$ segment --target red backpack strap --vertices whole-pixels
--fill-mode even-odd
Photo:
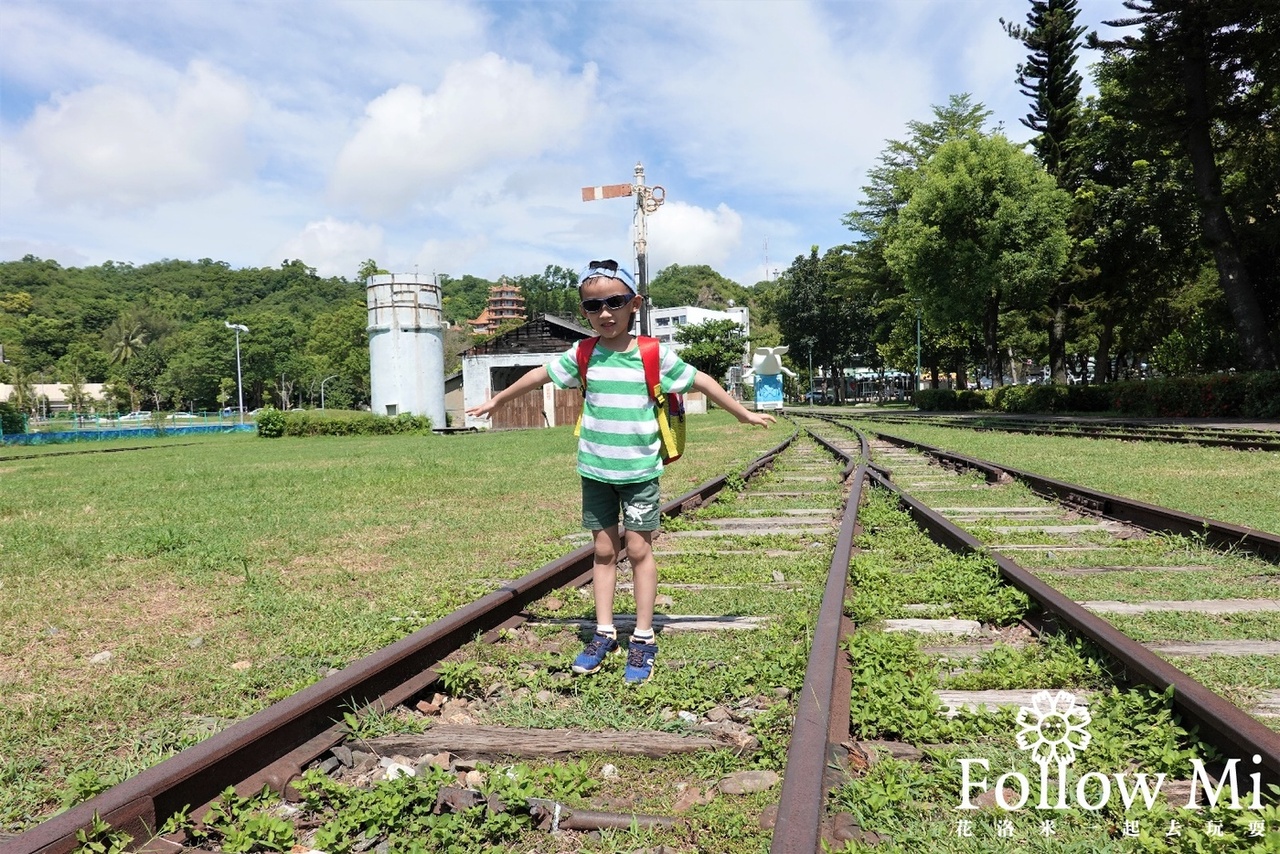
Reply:
[[[599,340],[599,336],[593,336],[585,339],[579,342],[576,354],[576,359],[579,372],[580,388],[585,396],[588,368],[589,363],[595,347]]]
[[[637,340],[644,371],[646,387],[654,400],[659,401],[661,394],[660,352],[658,340],[654,337],[638,336]]]

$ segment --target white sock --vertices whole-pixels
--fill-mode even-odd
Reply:
[[[612,624],[597,624],[596,633],[615,639],[617,636],[616,627]]]
[[[655,637],[654,630],[651,628],[647,630],[634,630],[632,634],[632,639],[648,644],[654,643]]]

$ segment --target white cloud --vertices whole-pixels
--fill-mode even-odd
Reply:
[[[83,12],[97,11],[81,6],[64,13],[51,3],[25,4],[8,0],[0,10],[0,41],[6,48],[0,55],[0,71],[6,79],[6,99],[25,87],[55,91],[65,88],[78,88],[107,81],[145,81],[167,76],[171,70],[162,62],[96,29]]]
[[[330,185],[335,200],[372,212],[386,214],[401,211],[425,194],[438,195],[456,185],[464,176],[494,164],[534,157],[570,146],[585,122],[596,84],[596,67],[589,63],[578,78],[553,73],[539,74],[534,69],[488,53],[476,59],[451,65],[435,91],[427,95],[416,85],[402,83],[369,103],[362,123],[339,156]]]
[[[681,202],[667,202],[648,218],[647,229],[651,269],[653,273],[670,264],[696,265],[705,264],[716,266],[731,260],[741,243],[743,223],[742,216],[722,203],[714,211]]]
[[[716,186],[790,198],[849,196],[886,137],[881,128],[898,129],[918,113],[929,70],[925,64],[904,62],[904,43],[914,35],[914,18],[902,23],[877,4],[847,4],[838,24],[817,5],[797,3],[701,3],[636,7],[644,43],[615,58],[617,79],[605,78],[608,103],[631,125],[649,124],[661,135],[663,148],[693,176],[711,180]],[[848,29],[876,29],[875,39],[859,33],[853,50]]]
[[[40,240],[30,240],[16,237],[0,236],[0,258],[17,260],[29,255],[43,259],[54,260],[64,267],[78,267],[92,264],[92,259],[85,255],[75,246]]]
[[[16,138],[36,173],[35,186],[41,197],[56,205],[83,204],[91,208],[130,209],[207,194],[250,174],[244,135],[254,101],[246,85],[201,62],[193,62],[174,89],[158,95],[113,84],[103,84],[53,98],[53,104],[40,106]]]
[[[322,221],[308,223],[301,232],[276,248],[274,257],[299,259],[316,270],[320,277],[343,276],[353,280],[361,264],[368,259],[378,260],[385,252],[382,227],[375,225],[338,221],[332,218],[327,218]]]
[[[347,276],[368,256],[387,268],[485,276],[537,272],[549,263],[576,268],[592,257],[630,258],[631,203],[623,199],[581,203],[580,186],[627,182],[637,159],[646,163],[649,183],[666,185],[670,201],[650,219],[651,264],[707,263],[747,285],[817,244],[825,248],[850,238],[839,217],[856,206],[866,173],[885,144],[954,93],[968,90],[1014,133],[1027,106],[1012,80],[1023,49],[1001,32],[996,18],[1023,19],[1027,0],[884,0],[733,3],[677,0],[640,4],[368,0],[300,0],[83,4],[81,0],[0,0],[0,88],[0,253],[46,252],[65,262],[211,257],[238,265],[277,264],[285,256]],[[1114,14],[1118,0],[1082,0],[1082,21]]]
[[[416,268],[420,275],[442,273],[457,277],[468,274],[496,279],[501,271],[481,270],[484,257],[493,248],[485,235],[472,233],[464,236],[439,239],[435,238],[426,240],[412,252],[407,266],[403,269],[397,269],[392,272],[409,272]]]

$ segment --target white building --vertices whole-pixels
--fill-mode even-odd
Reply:
[[[35,398],[43,401],[50,413],[69,411],[71,407],[68,401],[68,388],[67,384],[51,383],[37,383],[32,386]],[[90,402],[90,408],[105,411],[106,407],[100,405],[106,401],[105,383],[82,383],[82,392]],[[8,401],[15,395],[16,387],[9,384],[0,383],[0,400]]]
[[[742,331],[744,338],[750,336],[750,326],[749,311],[748,307],[731,305],[727,310],[718,310],[692,306],[684,306],[669,308],[654,308],[649,311],[650,334],[658,340],[671,345],[674,350],[680,350],[685,346],[675,340],[675,335],[679,328],[689,325],[697,325],[714,320],[730,320],[738,324]]]

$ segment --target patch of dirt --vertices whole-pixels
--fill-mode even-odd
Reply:
[[[36,674],[49,690],[67,694],[83,691],[83,680],[74,676],[119,668],[124,658],[120,653],[120,646],[152,646],[168,636],[201,636],[217,629],[217,617],[201,591],[184,587],[165,577],[139,578],[134,585],[111,591],[51,589],[48,595],[61,603],[55,626],[47,618],[53,614],[34,615],[17,631],[24,641],[14,655],[0,659],[0,682],[30,686]],[[88,659],[103,651],[116,652],[111,662],[93,665]]]
[[[412,535],[420,534],[429,527],[429,523],[414,524],[404,523],[399,525],[375,526],[351,530],[335,538],[319,543],[313,551],[295,556],[281,571],[284,577],[303,577],[318,573],[327,573],[335,570],[362,575],[375,574],[388,568],[393,563],[386,554],[388,547]]]

